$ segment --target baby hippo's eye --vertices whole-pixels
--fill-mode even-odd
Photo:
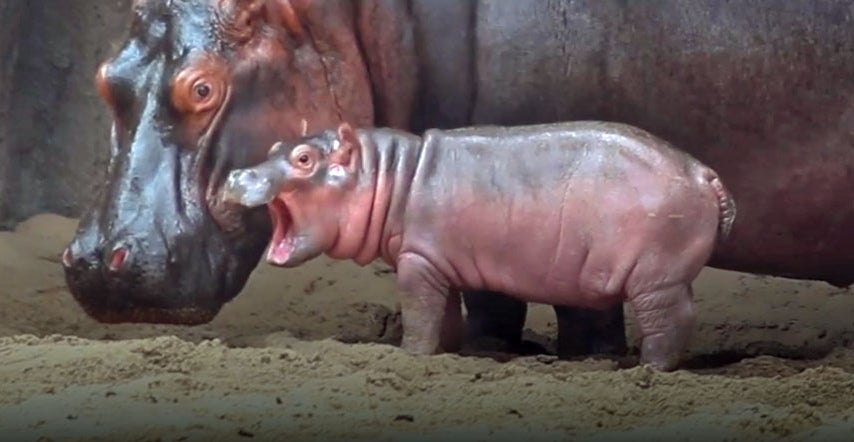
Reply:
[[[310,146],[306,145],[302,145],[294,149],[291,160],[294,165],[303,169],[311,169],[314,165],[314,156]]]

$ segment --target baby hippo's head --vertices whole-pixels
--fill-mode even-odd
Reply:
[[[334,246],[339,235],[341,215],[345,209],[348,191],[352,190],[357,183],[359,160],[358,139],[354,130],[349,124],[343,123],[336,130],[328,130],[291,144],[279,142],[271,147],[266,161],[254,167],[234,170],[230,174],[223,188],[223,201],[249,207],[268,206],[273,224],[273,236],[267,250],[266,261],[271,264],[283,267],[295,267],[320,255]]]

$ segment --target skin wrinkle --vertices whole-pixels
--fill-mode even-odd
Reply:
[[[679,306],[678,300],[671,296],[662,296],[661,293],[665,293],[674,290],[682,290],[683,284],[673,284],[673,285],[662,287],[661,288],[637,295],[633,300],[633,307],[639,317],[644,318],[650,317],[653,319],[644,319],[651,328],[655,329],[655,332],[659,332],[668,325],[669,319],[664,313],[669,312],[670,310]]]
[[[567,179],[564,184],[564,189],[562,193],[562,197],[558,209],[558,215],[557,219],[564,219],[564,213],[566,206],[566,202],[570,189],[569,181]],[[558,267],[560,263],[560,259],[558,255],[554,254],[547,273],[547,279],[560,279],[554,277],[555,273],[559,271]],[[556,241],[556,250],[563,250],[565,238],[565,227],[564,223],[559,223]]]
[[[381,225],[376,227],[376,230],[381,233],[376,250],[385,260],[392,260],[392,254],[390,250],[390,245],[391,239],[394,233],[389,231],[392,226],[389,225],[389,217],[391,213],[392,207],[396,203],[405,207],[407,199],[407,193],[404,189],[409,186],[401,186],[403,177],[397,175],[401,172],[404,159],[400,152],[396,141],[393,141],[383,155],[386,166],[381,169],[387,183],[386,190],[388,199],[383,207],[383,213],[377,218]],[[421,151],[415,153],[416,162]]]
[[[635,272],[639,265],[640,260],[636,258],[631,260],[629,265],[621,275],[619,288],[614,288],[614,291],[625,293],[627,298],[631,301],[633,293],[637,293],[636,287],[632,287],[629,285],[635,275]],[[649,277],[646,275],[641,275],[644,277]],[[661,277],[666,279],[666,276]]]
[[[563,177],[564,189],[559,207],[558,218],[560,220],[564,219],[564,215],[566,207],[567,201],[571,193],[572,181],[578,162],[575,163],[565,168]],[[548,279],[553,279],[555,274],[560,271],[559,267],[559,257],[554,254],[547,276]],[[562,250],[565,239],[565,227],[564,223],[559,223],[557,238],[557,250]],[[582,148],[582,159],[586,155],[587,149]],[[585,244],[583,247],[587,248]],[[559,278],[554,279],[559,280]]]
[[[355,255],[356,262],[363,263],[369,259],[373,260],[381,247],[381,234],[375,245],[370,243],[370,239],[375,236],[372,232],[377,228],[374,224],[378,218],[376,212],[383,202],[379,200],[381,193],[378,189],[384,184],[384,175],[380,171],[382,168],[381,163],[384,158],[366,150],[360,143],[359,149],[361,160],[359,174],[360,172],[360,180],[359,187],[364,186],[373,194],[370,200],[371,204],[367,211],[368,215],[365,225],[363,239]],[[361,184],[364,179],[369,180],[367,184]],[[382,217],[385,218],[386,208]],[[385,221],[380,221],[384,225]]]
[[[387,155],[377,154],[378,150],[368,153],[361,141],[359,147],[365,157],[369,156],[373,158],[370,165],[369,174],[371,178],[370,191],[373,192],[364,231],[364,238],[361,246],[355,255],[357,262],[366,264],[382,254],[384,240],[386,236],[387,218],[390,207],[390,199],[394,193],[394,180],[389,176],[390,160]],[[394,159],[391,159],[393,165]]]
[[[369,48],[362,48],[359,43],[359,39],[355,32],[358,27],[356,21],[356,12],[353,8],[353,4],[349,2],[343,2],[339,5],[347,5],[346,22],[342,23],[339,16],[330,13],[328,25],[334,27],[342,26],[354,31],[352,37],[355,51],[359,52],[359,59],[355,61],[356,65],[350,64],[343,64],[353,60],[338,59],[338,64],[342,64],[345,72],[341,73],[329,63],[332,59],[344,49],[341,45],[348,44],[338,38],[337,29],[328,37],[329,41],[320,41],[316,30],[321,27],[306,26],[308,39],[318,56],[320,64],[338,121],[348,121],[348,113],[344,111],[344,107],[338,90],[341,86],[342,74],[352,74],[351,70],[359,70],[363,71],[368,89],[370,91],[371,72],[365,61],[370,59],[364,51]],[[311,2],[303,2],[304,11],[306,16],[310,14]],[[366,100],[361,103],[364,107],[369,102],[372,110],[371,120],[375,118],[372,100]],[[348,84],[344,87],[356,87],[362,84]],[[372,98],[372,94],[368,94],[368,98]],[[364,124],[370,124],[366,120]]]
[[[436,346],[440,342],[430,342],[425,336],[432,335],[431,331],[435,326],[441,336],[442,321],[438,324],[434,321],[434,317],[443,315],[446,310],[446,305],[449,300],[449,285],[447,280],[432,262],[425,256],[411,252],[404,252],[397,258],[398,278],[398,286],[401,293],[402,319],[404,329],[409,331],[422,330],[426,333],[404,333],[402,347],[417,353],[432,353],[436,351]],[[436,297],[435,294],[442,294],[442,297]]]
[[[456,162],[460,159],[454,150],[442,150],[440,144],[443,133],[434,129],[426,131],[421,140],[420,146],[419,164],[408,185],[410,189],[414,187],[414,183],[423,182],[436,175],[440,176],[444,174],[437,164],[443,160],[442,155],[451,155],[452,161]],[[455,265],[453,261],[445,259],[442,266],[437,262],[432,262],[435,266],[443,271],[446,276],[451,276],[451,286],[460,287],[466,279],[464,276],[465,272]],[[484,281],[484,273],[479,266],[477,253],[471,253],[470,258],[479,282]],[[446,179],[444,185],[447,193],[458,193],[460,184],[451,179]],[[410,200],[416,202],[422,198],[436,198],[431,195],[411,195]],[[469,250],[474,250],[468,237],[464,239],[468,244]],[[459,212],[448,215],[456,219],[461,216]],[[417,212],[410,207],[407,207],[407,211]],[[436,205],[441,205],[443,201],[436,201]],[[470,203],[474,205],[474,197]],[[432,220],[434,224],[440,221]],[[470,187],[473,191],[476,189]],[[403,218],[407,219],[404,214]]]
[[[342,109],[342,107],[337,96],[331,74],[330,73],[330,68],[326,59],[327,55],[323,54],[318,48],[314,35],[309,27],[308,36],[319,56],[320,63],[327,83],[329,85],[329,89],[337,116],[340,121],[344,120]]]
[[[401,204],[405,206],[407,198],[406,192],[400,192],[398,196],[394,193],[400,190],[399,189],[397,177],[391,177],[389,173],[385,172],[387,175],[386,180],[388,181],[387,190],[389,196],[382,213],[379,218],[383,227],[376,227],[377,231],[382,232],[377,245],[377,252],[382,259],[388,263],[393,261],[392,241],[398,240],[402,237],[402,233],[398,232],[399,226],[390,225],[389,218],[391,215],[394,204]],[[399,250],[399,241],[396,245],[397,252]]]
[[[417,68],[418,52],[415,48],[414,32],[415,24],[412,17],[410,1],[363,0],[354,3],[354,24],[356,31],[356,41],[360,52],[364,55],[364,59],[372,87],[371,91],[376,110],[376,124],[401,129],[408,128],[411,124],[411,114],[415,105],[416,89],[421,80],[421,70]],[[383,51],[371,50],[377,47],[384,47]]]

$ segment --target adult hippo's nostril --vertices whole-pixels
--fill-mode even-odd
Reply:
[[[68,244],[61,257],[61,262],[65,270],[78,274],[88,272],[98,272],[101,266],[100,257],[100,249],[94,245],[98,243],[87,237],[77,237]]]
[[[196,263],[207,264],[207,249],[195,247],[199,243],[192,238],[173,235],[174,243],[167,243],[158,236],[136,230],[132,233],[125,230],[106,238],[99,234],[80,233],[70,246],[71,265],[64,267],[66,279],[72,295],[87,314],[100,322],[109,323],[137,322],[194,325],[210,322],[226,302],[242,288],[243,280],[232,282],[231,272],[250,273],[244,268],[230,269],[231,261],[217,261],[214,269]],[[216,236],[202,243],[216,251],[225,247]],[[266,245],[266,235],[259,242],[258,250]],[[227,284],[238,285],[237,289],[220,287]]]
[[[69,268],[73,265],[74,258],[69,246],[64,251],[62,255],[61,261],[64,267]]]
[[[110,256],[109,261],[108,269],[112,272],[118,272],[123,268],[127,261],[129,254],[129,248],[122,246],[118,246],[114,248]]]

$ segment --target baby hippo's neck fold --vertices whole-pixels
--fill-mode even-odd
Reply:
[[[360,265],[366,265],[379,258],[392,265],[399,250],[399,239],[402,229],[403,217],[412,181],[419,163],[422,150],[420,137],[392,129],[366,129],[358,131],[361,163],[358,173],[358,182],[344,207],[340,218],[339,237],[329,256],[338,259],[351,259]]]

